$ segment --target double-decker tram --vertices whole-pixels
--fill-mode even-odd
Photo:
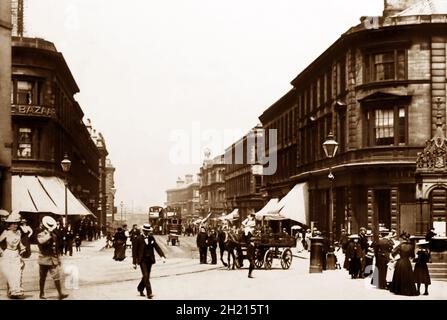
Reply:
[[[148,220],[154,230],[154,234],[158,234],[159,235],[164,234],[164,208],[160,206],[151,206],[150,208],[149,206]]]

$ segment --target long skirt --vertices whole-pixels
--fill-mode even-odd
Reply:
[[[2,271],[7,281],[9,291],[8,292],[8,296],[23,296],[24,292],[22,285],[22,278],[23,270],[25,265],[19,254],[17,250],[10,250],[6,249],[3,253],[0,263]]]
[[[376,264],[373,275],[373,285],[374,285],[379,289],[386,289],[387,287],[387,272],[388,266],[387,264],[388,260],[387,258],[382,256],[378,256],[376,260]],[[389,282],[393,281],[392,280],[392,277],[391,277]]]
[[[410,260],[407,258],[402,258],[397,261],[392,282],[390,287],[390,291],[395,294],[409,296],[413,296],[417,295],[415,284],[414,276],[412,266]]]
[[[420,284],[425,284],[429,285],[431,284],[431,280],[427,264],[424,262],[417,262],[415,266],[414,273],[415,283]]]
[[[115,244],[115,250],[113,259],[117,260],[118,261],[123,261],[126,257],[126,243],[124,242],[119,242]]]
[[[348,262],[349,264],[349,274],[354,278],[356,278],[360,276],[361,266],[361,262],[360,258],[352,258],[350,262]]]

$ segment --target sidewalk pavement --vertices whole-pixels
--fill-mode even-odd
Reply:
[[[113,260],[113,249],[104,248],[106,242],[104,238],[93,242],[85,242],[82,247],[80,252],[73,251],[73,256],[61,256],[62,270],[65,278],[70,275],[74,275],[77,279],[77,286],[81,287],[85,286],[104,285],[102,284],[121,282],[139,280],[141,276],[140,268],[133,269],[131,249],[126,250],[126,259],[120,262]],[[162,259],[158,259],[151,275],[152,278],[160,278],[207,271],[221,268],[222,265],[200,264],[198,260],[187,258],[171,258],[167,257],[166,263],[162,263]],[[22,281],[25,292],[39,291],[39,286],[38,281],[39,277],[38,252],[37,246],[33,246],[31,258],[24,259],[25,265]],[[6,281],[0,272],[0,294],[4,296],[6,289]],[[46,282],[46,289],[54,289],[54,283],[49,276]]]

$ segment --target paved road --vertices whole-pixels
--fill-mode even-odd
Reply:
[[[321,274],[308,274],[309,262],[307,257],[299,258],[295,257],[290,270],[282,270],[279,261],[274,259],[273,270],[254,270],[255,279],[248,279],[248,269],[229,271],[221,265],[200,265],[195,247],[195,238],[181,238],[181,247],[167,246],[164,237],[157,237],[158,241],[168,258],[164,265],[159,259],[152,272],[152,284],[156,300],[244,300],[249,299],[260,300],[267,299],[271,300],[342,299],[356,300],[409,299],[415,301],[433,299],[447,299],[447,282],[434,282],[430,289],[430,296],[408,297],[395,296],[387,291],[372,288],[367,280],[351,280],[346,271],[342,270],[325,272]],[[88,243],[82,248],[82,252],[72,257],[64,257],[64,266],[76,266],[79,271],[79,289],[67,290],[71,299],[104,300],[123,300],[146,299],[138,296],[136,288],[141,276],[139,270],[134,270],[129,257],[123,262],[112,261],[113,249],[101,249],[105,243],[100,242]],[[34,255],[27,263],[24,278],[24,287],[30,299],[38,299],[38,267]],[[56,293],[50,280],[47,280],[47,295],[51,298],[56,298]],[[0,293],[0,299],[6,299],[4,285]],[[0,279],[3,285],[4,280]]]

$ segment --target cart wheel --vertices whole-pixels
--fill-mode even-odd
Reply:
[[[281,265],[283,269],[289,269],[291,265],[293,257],[292,253],[290,249],[285,249],[287,250],[284,250],[281,256]]]
[[[272,268],[273,257],[273,253],[270,249],[266,251],[264,257],[264,263],[265,269],[269,269],[268,270]]]
[[[264,263],[263,256],[264,256],[262,251],[263,250],[256,248],[255,253],[255,267],[258,269],[262,268],[262,267]]]

